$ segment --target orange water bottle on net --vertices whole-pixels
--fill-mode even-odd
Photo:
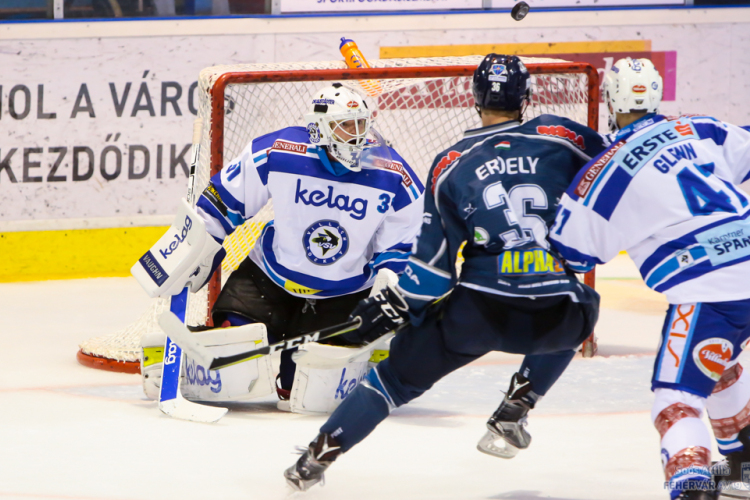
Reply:
[[[353,40],[342,37],[341,40],[340,51],[343,56],[348,67],[353,69],[360,68],[370,68],[370,67],[363,55]],[[361,80],[360,84],[369,97],[373,97],[382,93],[382,85],[376,80]]]

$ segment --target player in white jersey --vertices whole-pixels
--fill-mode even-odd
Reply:
[[[662,97],[662,80],[650,60],[625,58],[617,62],[605,77],[604,92],[615,137],[612,146],[582,169],[562,200],[549,238],[571,267],[582,272],[612,259],[625,248],[649,287],[666,295],[669,304],[652,380],[655,396],[652,417],[661,438],[663,465],[671,498],[698,500],[717,498],[710,468],[710,433],[699,418],[706,407],[719,448],[728,458],[714,478],[727,485],[742,478],[741,464],[750,460],[750,376],[737,359],[750,337],[750,199],[737,186],[750,177],[750,132],[707,116],[666,117],[656,113]]]
[[[398,273],[403,271],[421,225],[423,206],[423,186],[409,165],[371,129],[371,112],[361,95],[336,82],[312,96],[304,127],[290,127],[253,139],[242,152],[214,176],[198,201],[196,210],[209,235],[207,245],[219,244],[240,225],[254,216],[272,199],[276,218],[265,225],[250,255],[228,279],[212,310],[214,325],[233,326],[264,322],[271,342],[346,321],[350,312],[360,300],[367,297],[378,273],[383,269]],[[201,286],[224,255],[220,250],[214,259],[204,256],[198,270],[191,274],[197,263],[187,268],[178,285],[162,284],[160,288],[181,287],[189,280]],[[278,396],[287,400],[296,374],[290,351],[283,351]]]

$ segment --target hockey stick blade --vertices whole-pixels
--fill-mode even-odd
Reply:
[[[217,370],[238,363],[275,352],[294,348],[310,342],[314,342],[346,333],[355,330],[361,326],[362,322],[361,318],[357,317],[351,321],[336,325],[317,331],[307,333],[264,347],[229,356],[213,358],[209,366],[209,370]]]
[[[214,423],[218,421],[228,412],[227,408],[208,406],[191,402],[180,396],[177,398],[160,404],[159,408],[165,414],[171,417],[184,420],[201,423]]]
[[[208,348],[196,340],[194,334],[188,330],[184,323],[182,323],[176,315],[170,311],[166,311],[159,317],[158,322],[160,326],[169,337],[174,340],[179,347],[199,364],[203,366],[209,366],[213,360]]]

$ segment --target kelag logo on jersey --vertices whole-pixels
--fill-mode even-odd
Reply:
[[[366,216],[367,204],[367,200],[359,198],[355,198],[350,200],[349,196],[341,194],[337,195],[335,194],[333,186],[327,186],[327,192],[316,190],[308,192],[307,188],[302,190],[301,179],[297,180],[295,199],[295,204],[301,202],[305,205],[311,205],[317,207],[322,206],[347,212],[353,212],[348,215],[356,220],[361,220]]]
[[[302,242],[305,249],[307,258],[316,265],[329,265],[335,262],[345,255],[348,250],[349,243],[347,231],[335,221],[331,220],[322,220],[313,224],[305,231]]]

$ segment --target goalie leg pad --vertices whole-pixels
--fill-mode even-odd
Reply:
[[[296,371],[290,399],[290,410],[295,413],[308,414],[327,414],[332,413],[363,379],[369,369],[368,356],[363,359],[356,359],[336,368],[318,368],[308,365],[304,366],[298,365]],[[317,345],[337,355],[336,351],[350,349],[345,347]]]
[[[185,354],[185,378],[182,388],[183,396],[188,400],[213,402],[230,401],[245,401],[268,395],[274,391],[273,380],[270,356],[264,356],[218,370],[210,370]],[[195,333],[197,339],[210,348],[216,357],[231,355],[268,345],[265,325],[260,322],[237,327],[209,330]]]
[[[186,354],[183,354],[183,381],[181,385],[181,393],[187,400],[216,402],[227,401],[245,401],[268,395],[274,391],[271,360],[269,355],[214,371],[202,366]],[[199,340],[208,346],[218,356],[230,355],[268,345],[266,330],[261,322],[238,327],[210,330],[195,333]],[[163,348],[166,337],[164,333],[160,331],[144,335],[142,339],[141,372],[144,392],[148,398],[158,400],[160,391],[163,356]]]

